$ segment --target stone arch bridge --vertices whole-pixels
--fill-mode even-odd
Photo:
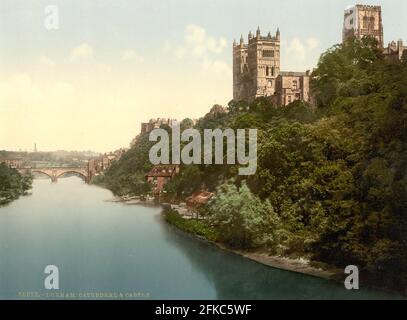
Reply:
[[[86,183],[89,183],[90,179],[90,177],[88,169],[84,167],[49,167],[47,168],[23,168],[17,169],[22,173],[28,172],[35,173],[41,173],[46,175],[51,178],[52,183],[53,182],[57,182],[58,178],[68,173],[72,173],[76,174],[80,176],[84,179]]]

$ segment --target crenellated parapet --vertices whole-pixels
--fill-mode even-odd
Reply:
[[[235,100],[252,100],[259,96],[270,96],[274,94],[275,88],[275,80],[279,73],[280,69],[280,32],[279,28],[273,35],[270,31],[266,35],[262,35],[259,26],[254,34],[249,30],[246,44],[242,35],[239,42],[233,41],[233,95]]]
[[[256,33],[255,37],[250,30],[247,37],[247,41],[245,44],[244,39],[242,34],[238,43],[235,38],[233,42],[233,48],[236,49],[241,49],[246,48],[251,44],[258,41],[276,41],[274,42],[280,41],[280,32],[279,27],[274,35],[272,35],[270,31],[266,36],[261,35],[260,29],[258,28],[256,32]]]

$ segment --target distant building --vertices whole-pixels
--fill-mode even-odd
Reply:
[[[5,160],[0,160],[0,163],[5,163],[8,167],[16,169],[24,167],[23,166],[23,161],[20,159],[3,159]]]
[[[276,93],[274,99],[275,104],[278,106],[285,106],[295,101],[300,101],[309,102],[311,101],[309,89],[310,87],[310,72],[308,71],[303,73],[301,72],[281,72],[276,79]]]
[[[380,48],[383,48],[384,44],[383,28],[382,17],[382,11],[381,6],[365,5],[356,5],[345,9],[344,19],[343,34],[342,38],[344,42],[350,39],[355,38],[360,40],[364,37],[369,36],[374,37],[377,41]]]
[[[384,48],[384,53],[386,57],[390,60],[394,62],[400,61],[402,60],[404,55],[407,54],[407,47],[403,45],[403,41],[401,39],[396,42],[394,41],[390,42],[387,48]]]
[[[141,126],[141,134],[150,132],[151,131],[155,129],[160,128],[161,125],[167,125],[171,127],[171,124],[173,120],[176,121],[175,119],[167,118],[158,118],[156,119],[150,119],[150,121],[146,123],[142,123]]]
[[[131,142],[130,143],[130,148],[134,146],[137,142],[141,134],[149,133],[150,132],[155,129],[159,128],[163,125],[168,125],[170,128],[172,125],[172,121],[176,121],[176,119],[166,118],[158,118],[154,119],[150,119],[149,122],[145,122],[141,123],[141,130],[140,134],[133,138]]]
[[[345,9],[343,32],[343,42],[353,38],[361,40],[363,38],[367,36],[373,37],[377,40],[379,49],[383,50],[383,53],[387,59],[394,62],[401,61],[405,52],[407,55],[407,47],[403,45],[403,41],[401,40],[390,42],[387,47],[384,47],[384,31],[382,19],[382,10],[381,6],[363,5],[356,5]]]
[[[179,165],[155,165],[146,176],[147,181],[151,183],[153,188],[152,190],[154,195],[158,195],[162,192],[165,185],[166,184],[178,173],[179,173]]]
[[[250,31],[248,37],[248,42],[246,45],[242,36],[239,43],[233,42],[233,99],[237,101],[245,101],[250,102],[259,97],[268,97],[279,106],[285,106],[291,102],[298,100],[309,102],[309,73],[289,72],[280,71],[280,48],[281,34],[279,28],[273,37],[269,31],[268,36],[262,36],[258,27],[255,37]]]
[[[117,161],[122,157],[124,153],[126,153],[127,149],[123,148],[121,148],[117,150],[109,153],[105,153],[105,154],[97,158],[90,159],[88,162],[88,171],[91,179],[109,169],[113,162]]]

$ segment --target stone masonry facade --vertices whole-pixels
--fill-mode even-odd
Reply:
[[[363,5],[357,5],[345,9],[344,17],[343,38],[343,42],[354,37],[357,39],[361,39],[366,36],[370,36],[374,37],[377,41],[380,48],[383,48],[384,44],[382,14],[381,6]]]
[[[237,101],[246,101],[250,102],[259,97],[269,97],[273,102],[279,106],[284,106],[297,100],[310,102],[309,87],[310,72],[284,72],[280,70],[281,63],[280,44],[281,36],[279,28],[273,36],[270,32],[266,36],[262,36],[259,27],[254,35],[249,31],[247,44],[241,36],[239,44],[235,41],[233,44],[233,99]]]
[[[278,106],[285,106],[295,101],[301,101],[312,103],[312,96],[310,92],[310,72],[289,72],[281,71],[281,55],[280,46],[281,36],[279,28],[273,36],[270,32],[264,37],[258,28],[255,35],[249,32],[246,44],[242,35],[238,44],[235,40],[233,46],[233,99],[237,101],[245,101],[250,102],[259,97],[268,97]],[[354,5],[345,9],[343,30],[342,35],[343,42],[353,38],[360,39],[367,36],[372,36],[377,40],[378,46],[388,60],[401,61],[407,54],[407,49],[402,40],[390,42],[388,46],[384,48],[384,36],[381,6],[365,5]]]
[[[403,60],[403,54],[407,54],[407,47],[403,45],[403,41],[401,39],[397,41],[391,41],[386,48],[384,45],[384,31],[382,19],[382,10],[381,6],[365,5],[356,5],[345,9],[344,15],[343,38],[343,42],[353,38],[361,40],[364,37],[369,36],[373,37],[377,40],[379,48],[382,50],[386,58],[394,62]]]

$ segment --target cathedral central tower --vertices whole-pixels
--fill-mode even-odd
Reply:
[[[239,43],[233,42],[233,98],[238,101],[242,100],[249,101],[253,101],[256,97],[265,96],[273,96],[275,92],[276,79],[280,72],[280,33],[279,29],[273,36],[269,32],[267,36],[262,36],[258,27],[255,36],[249,31],[247,44],[245,44],[242,36]]]

